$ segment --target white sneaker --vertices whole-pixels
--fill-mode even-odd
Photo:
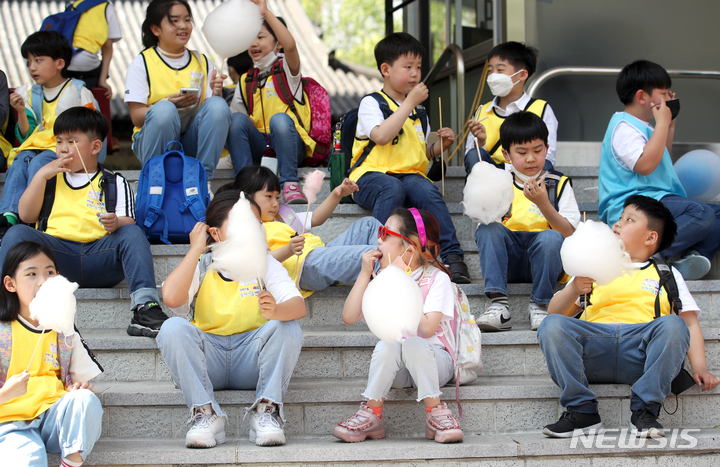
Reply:
[[[528,308],[530,322],[530,326],[532,331],[537,331],[540,325],[540,324],[547,315],[547,305],[543,305],[530,301]]]
[[[201,408],[195,408],[191,422],[194,423],[186,435],[186,447],[191,448],[209,448],[225,443],[226,437],[224,427],[224,418],[215,413],[209,403]]]
[[[286,443],[283,429],[277,419],[279,415],[277,407],[274,403],[260,402],[254,410],[250,411],[250,424],[249,441],[254,443],[259,446],[263,446],[284,445]]]
[[[491,303],[486,309],[484,313],[476,319],[476,323],[482,331],[499,331],[510,330],[512,327],[510,321],[511,321],[511,317],[508,306],[498,303]]]

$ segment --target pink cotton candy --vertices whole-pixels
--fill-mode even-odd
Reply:
[[[315,170],[306,176],[304,181],[302,190],[304,194],[308,201],[308,204],[312,204],[316,202],[317,198],[317,194],[321,191],[325,176],[325,172],[321,170]]]

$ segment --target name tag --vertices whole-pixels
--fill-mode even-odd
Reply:
[[[151,186],[149,191],[150,195],[161,195],[162,193],[162,186]]]
[[[186,189],[186,196],[198,195],[198,188],[196,187],[191,187]]]

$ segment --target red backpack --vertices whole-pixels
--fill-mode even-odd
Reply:
[[[272,76],[279,97],[295,115],[297,121],[316,145],[312,156],[305,159],[306,165],[311,166],[326,165],[331,151],[331,119],[330,102],[328,92],[313,78],[305,77],[301,78],[303,89],[303,102],[298,105],[309,104],[311,117],[309,122],[303,122],[296,108],[296,101],[293,97],[294,93],[290,88],[283,71],[283,61],[280,59],[275,62],[270,70],[265,73],[259,73],[257,67],[247,73],[245,81],[245,91],[243,97],[249,116],[253,111],[253,99],[251,98],[263,79]]]

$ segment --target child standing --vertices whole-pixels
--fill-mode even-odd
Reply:
[[[375,217],[383,224],[397,206],[417,206],[430,212],[443,227],[440,243],[443,253],[443,261],[448,265],[453,281],[457,283],[470,283],[470,277],[449,211],[438,188],[426,176],[429,160],[437,156],[454,142],[454,132],[448,128],[440,128],[437,133],[441,140],[428,147],[423,127],[430,131],[429,122],[422,122],[417,112],[418,108],[428,97],[428,89],[421,81],[420,69],[424,50],[419,41],[407,33],[394,33],[379,42],[374,49],[377,65],[384,79],[382,94],[393,114],[386,119],[376,99],[371,96],[364,97],[359,105],[356,135],[353,147],[352,164],[349,178],[358,184],[359,190],[352,198],[364,209],[372,210]],[[372,140],[375,145],[368,154],[363,154]]]
[[[426,437],[441,443],[459,442],[464,439],[460,424],[445,403],[440,402],[440,387],[450,381],[453,375],[453,358],[437,336],[438,330],[445,329],[454,314],[453,290],[446,268],[437,260],[440,237],[440,225],[428,211],[414,209],[396,208],[379,234],[377,250],[368,251],[363,255],[362,270],[345,303],[342,314],[343,322],[353,324],[363,318],[362,299],[371,279],[375,263],[379,261],[381,269],[388,266],[390,258],[394,258],[392,264],[404,270],[408,267],[412,270],[409,274],[417,282],[439,268],[424,300],[423,313],[416,336],[404,339],[402,343],[390,344],[381,340],[376,346],[372,356],[367,387],[363,395],[367,400],[354,415],[339,424],[333,431],[334,436],[346,442],[359,442],[367,438],[378,439],[385,437],[384,419],[382,412],[385,398],[391,388],[413,387],[418,389],[418,402],[423,400],[426,408]]]
[[[33,242],[21,242],[12,248],[2,266],[2,284],[0,288],[0,419],[0,442],[4,465],[42,467],[47,467],[47,451],[61,453],[62,467],[76,467],[82,464],[101,434],[103,408],[99,400],[92,392],[93,386],[87,382],[101,373],[102,369],[77,333],[69,336],[50,330],[43,333],[39,323],[30,316],[29,305],[44,281],[59,274],[54,256],[49,247]],[[39,339],[40,343],[33,359],[33,351]]]
[[[570,179],[557,171],[544,169],[548,147],[548,130],[542,119],[533,113],[522,111],[506,118],[500,129],[500,139],[505,160],[512,165],[514,197],[510,212],[501,222],[494,222],[487,225],[479,224],[475,235],[483,276],[486,295],[491,301],[486,310],[476,321],[482,331],[501,331],[511,329],[511,315],[508,304],[507,282],[532,282],[532,290],[528,307],[531,330],[536,330],[547,313],[547,306],[553,296],[555,286],[563,274],[560,250],[564,239],[573,233],[580,221],[580,214]]]
[[[185,0],[152,0],[147,8],[146,18],[142,26],[142,41],[145,48],[133,61],[127,71],[124,101],[128,104],[132,121],[135,127],[133,131],[133,150],[140,161],[144,164],[152,157],[164,153],[169,141],[181,141],[186,154],[199,160],[204,166],[208,179],[212,178],[225,144],[230,124],[230,110],[222,97],[222,85],[225,75],[220,76],[206,56],[186,48],[193,30],[191,8]]]
[[[186,436],[186,447],[209,448],[225,442],[224,420],[226,416],[215,399],[214,391],[225,389],[256,389],[256,400],[245,412],[251,416],[250,441],[262,446],[285,444],[283,405],[283,398],[301,349],[303,335],[297,321],[306,315],[305,303],[284,269],[273,257],[267,255],[268,273],[262,278],[268,289],[261,292],[258,282],[237,283],[228,279],[220,272],[208,270],[213,253],[204,254],[207,244],[227,239],[227,216],[240,197],[240,191],[226,190],[214,196],[206,211],[207,224],[198,223],[190,234],[190,249],[182,261],[162,285],[164,302],[177,313],[190,314],[192,322],[180,317],[170,318],[163,326],[157,339],[158,346],[190,410],[192,426]],[[260,218],[259,209],[255,204],[256,217]],[[262,228],[259,223],[246,228]]]
[[[259,34],[249,50],[255,68],[242,75],[236,88],[231,108],[233,115],[228,146],[236,172],[251,164],[260,164],[264,151],[269,148],[276,154],[283,199],[286,204],[306,204],[307,200],[300,190],[297,168],[304,163],[305,157],[313,154],[315,143],[307,134],[311,124],[309,105],[303,105],[303,92],[300,56],[294,39],[286,27],[284,21],[268,10],[265,0],[251,0],[259,7],[264,20]],[[272,72],[274,68],[283,75],[296,102],[294,113],[280,98],[276,89],[277,80]],[[250,96],[245,94],[247,73],[255,73],[253,84],[254,93]],[[252,99],[252,114],[248,114],[248,99]],[[281,59],[277,54],[281,48],[284,54]]]

